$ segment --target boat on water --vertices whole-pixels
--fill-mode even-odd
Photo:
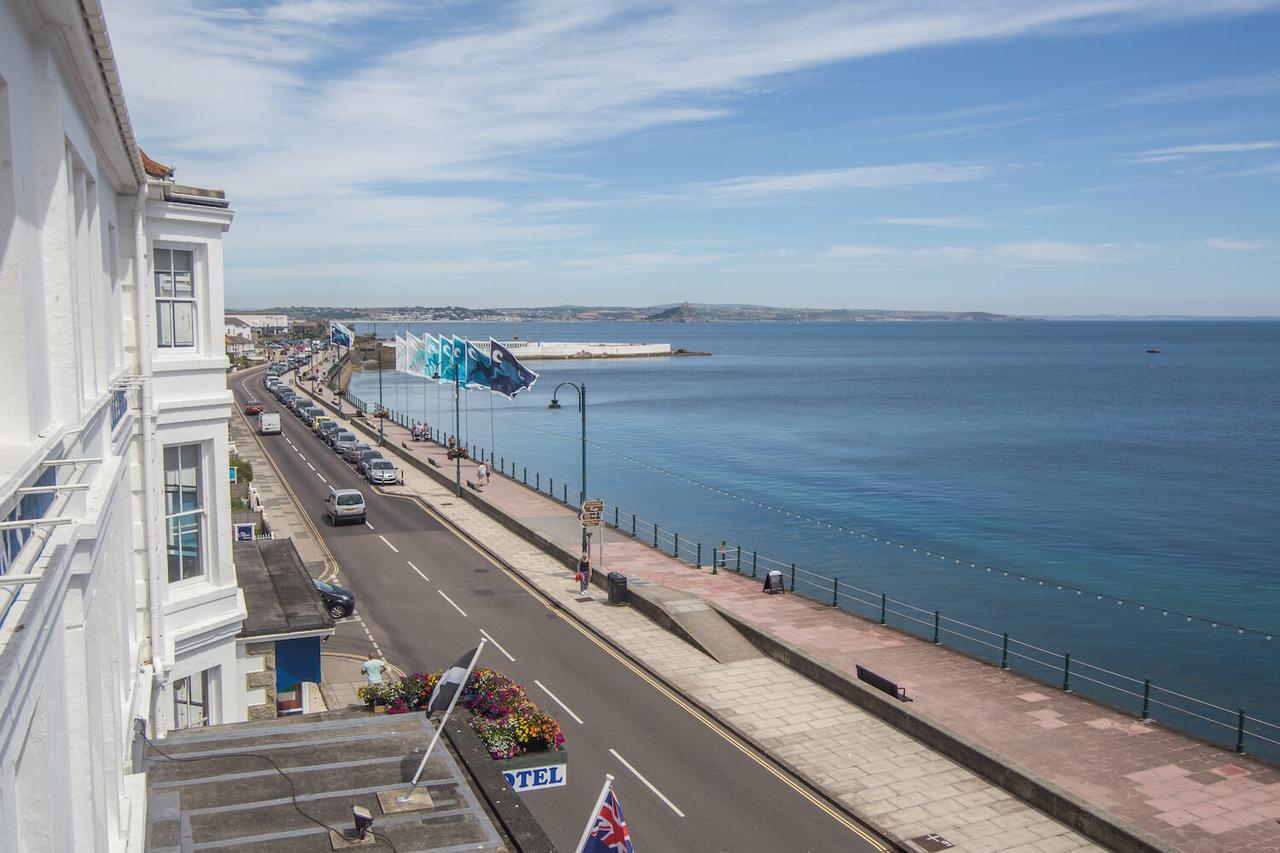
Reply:
[[[1160,350],[1157,348],[1149,348],[1145,351],[1148,353],[1160,353]]]

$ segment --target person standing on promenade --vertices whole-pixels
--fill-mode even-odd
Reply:
[[[576,578],[579,582],[580,586],[580,594],[585,595],[589,586],[592,568],[591,569],[589,552],[584,550],[580,558]]]
[[[381,685],[383,682],[383,671],[385,667],[385,662],[378,657],[374,652],[370,652],[367,659],[363,664],[361,668],[367,680],[368,686]]]
[[[481,462],[477,469],[477,487],[483,487],[487,485],[488,477],[488,471],[485,463]]]

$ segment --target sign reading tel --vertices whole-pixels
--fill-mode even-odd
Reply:
[[[514,791],[525,791],[564,786],[567,784],[567,764],[556,764],[547,766],[507,771],[503,771],[506,782]]]

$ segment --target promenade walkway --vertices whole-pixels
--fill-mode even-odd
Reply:
[[[1117,712],[1092,701],[799,596],[761,595],[759,582],[731,573],[696,569],[620,532],[608,531],[605,552],[607,569],[701,596],[796,649],[852,677],[857,663],[886,674],[908,688],[915,701],[910,711],[950,729],[1002,760],[1071,794],[1165,848],[1189,851],[1280,851],[1280,772],[1273,766]],[[782,697],[782,708],[770,708],[770,700],[730,677],[715,690],[710,702],[739,718],[742,729],[776,744],[777,752],[858,813],[913,833],[913,822],[936,831],[949,803],[964,806],[944,833],[953,842],[965,829],[1003,817],[990,811],[994,792],[975,797],[929,787],[936,778],[980,780],[953,765],[933,779],[885,762],[862,762],[848,750],[853,740],[836,732],[824,743],[823,719]],[[566,549],[576,551],[580,532],[573,509],[498,474],[483,491],[483,499]],[[449,489],[410,468],[405,484],[456,523],[488,543],[515,536],[473,509],[476,518],[463,518],[465,505],[449,500]],[[455,470],[438,445],[411,441],[406,430],[387,422],[387,441],[421,459],[433,458],[447,475]],[[1049,835],[1052,841],[1026,836],[1036,850],[1068,849],[1084,840]],[[517,539],[511,555],[515,563],[530,559],[533,548]],[[898,755],[927,752],[924,747],[905,737]],[[1020,833],[993,849],[1021,849]],[[475,480],[476,463],[463,461],[463,479]],[[819,757],[820,767],[805,761],[806,753]],[[1037,824],[1028,816],[1016,828]]]

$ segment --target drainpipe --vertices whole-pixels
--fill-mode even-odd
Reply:
[[[139,185],[134,208],[134,243],[135,330],[137,345],[141,418],[141,465],[144,500],[143,512],[148,576],[148,634],[154,687],[163,687],[167,680],[167,672],[172,666],[165,666],[164,653],[166,642],[162,605],[165,576],[161,571],[160,508],[155,491],[158,484],[155,469],[153,376],[151,342],[155,337],[151,301],[145,298],[147,278],[144,268],[147,256],[147,242],[145,230],[145,207],[148,195],[148,184],[144,181]],[[154,712],[155,702],[147,713],[151,719],[153,736],[159,739],[167,733]]]

